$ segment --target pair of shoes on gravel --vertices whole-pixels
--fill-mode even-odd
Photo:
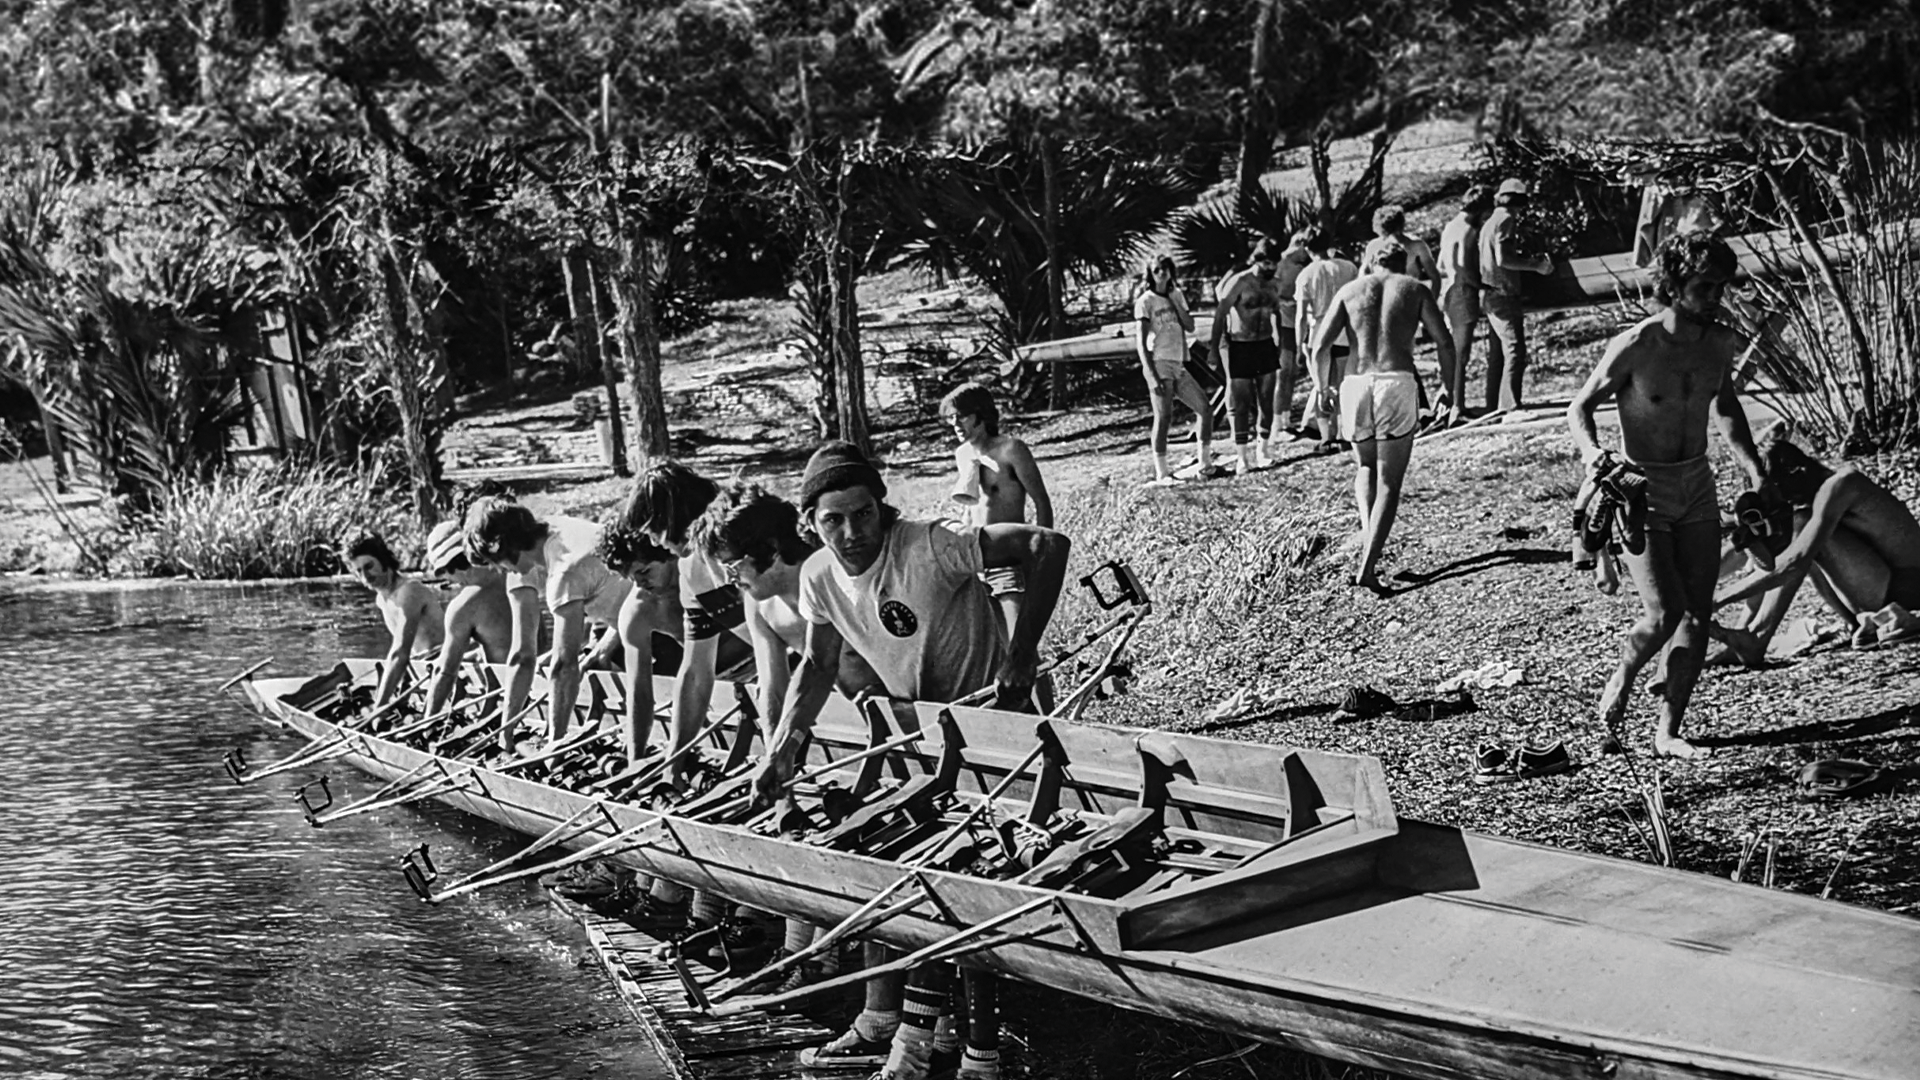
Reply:
[[[1523,745],[1514,750],[1494,743],[1480,748],[1472,778],[1474,783],[1486,785],[1514,782],[1567,772],[1571,767],[1572,761],[1563,741],[1557,740],[1545,746]]]

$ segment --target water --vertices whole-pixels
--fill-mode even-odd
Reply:
[[[326,587],[0,592],[0,1064],[0,1075],[32,1077],[513,1077],[665,1077],[630,1015],[585,956],[583,935],[524,882],[435,908],[418,902],[396,872],[397,855],[426,840],[443,868],[473,869],[512,848],[512,834],[438,806],[396,808],[311,829],[289,796],[310,774],[297,771],[241,788],[223,775],[218,758],[237,743],[259,764],[299,746],[215,690],[221,681],[270,654],[278,674],[321,670],[343,654],[367,654],[384,643],[367,594]],[[332,767],[336,798],[366,794],[375,783],[337,764]]]

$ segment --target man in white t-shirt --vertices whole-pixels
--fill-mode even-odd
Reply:
[[[599,525],[583,519],[557,515],[542,522],[525,507],[499,497],[477,501],[465,517],[468,550],[473,559],[495,565],[507,573],[505,584],[513,611],[513,644],[509,657],[510,674],[502,711],[501,746],[511,751],[516,737],[508,724],[525,705],[538,657],[538,633],[542,603],[553,616],[554,639],[549,680],[550,741],[557,742],[565,736],[581,683],[581,650],[589,622],[611,627],[632,584],[610,570],[594,553],[599,537]]]
[[[813,454],[802,478],[802,524],[824,543],[800,570],[799,611],[806,622],[802,655],[754,786],[758,803],[777,799],[794,772],[798,751],[832,689],[844,650],[850,647],[862,656],[891,697],[944,703],[994,685],[1000,707],[1017,707],[1029,702],[1038,666],[1038,645],[1058,598],[1071,545],[1063,534],[1037,526],[1007,523],[952,530],[939,523],[901,521],[897,510],[883,502],[887,488],[879,472],[853,444],[830,441]],[[803,1067],[842,1068],[870,1063],[913,1042],[925,1014],[902,1024],[899,999],[891,987],[870,986],[867,1003],[848,1031],[828,1045],[802,1053]],[[1028,593],[1010,642],[980,574],[985,567],[1019,565],[1027,577]]]

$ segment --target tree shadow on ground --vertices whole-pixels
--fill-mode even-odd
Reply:
[[[1910,727],[1920,727],[1920,705],[1903,705],[1866,716],[1813,722],[1780,729],[1723,736],[1698,736],[1692,740],[1703,746],[1786,746],[1822,742],[1842,742],[1866,739]]]
[[[1530,548],[1502,548],[1480,553],[1451,563],[1429,572],[1399,571],[1392,576],[1396,584],[1389,591],[1395,595],[1409,593],[1444,580],[1464,577],[1498,567],[1509,565],[1541,565],[1570,561],[1570,553],[1565,550]]]

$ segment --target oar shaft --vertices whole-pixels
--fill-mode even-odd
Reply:
[[[273,662],[273,657],[269,656],[229,679],[220,685],[217,692],[223,693],[243,681],[247,679]]]
[[[410,790],[387,798],[361,802],[330,814],[316,816],[311,823],[318,827],[344,818],[421,800],[463,788],[473,776],[473,770],[469,770],[457,776],[447,776]]]
[[[527,847],[476,871],[463,876],[448,885],[448,889],[459,887],[497,872],[549,847],[578,835],[591,827],[577,826],[580,820],[598,810],[604,810],[604,803],[596,802],[589,803],[544,834]]]
[[[437,903],[456,896],[479,891],[484,888],[545,873],[579,863],[598,856],[625,842],[629,847],[641,846],[637,843],[627,843],[637,834],[660,824],[666,815],[655,815],[650,819],[553,862],[530,868],[507,872],[488,879],[471,882],[429,897],[429,902]]]

